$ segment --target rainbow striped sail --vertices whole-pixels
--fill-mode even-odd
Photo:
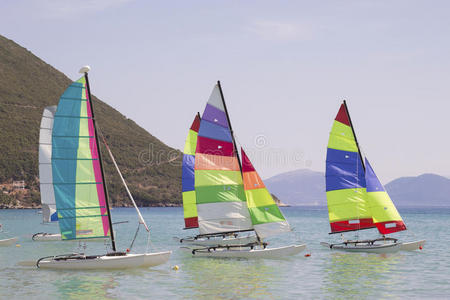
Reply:
[[[330,224],[332,233],[370,228],[374,227],[372,216],[367,199],[366,188],[365,174],[359,150],[345,103],[342,104],[336,117],[331,131],[328,144],[326,164],[326,192]]]
[[[202,116],[199,129],[195,157],[195,185],[199,230],[200,234],[209,234],[252,230],[252,225],[246,202],[239,162],[221,90],[219,82],[214,88]]]
[[[197,138],[200,125],[200,117],[198,113],[195,118],[191,126],[185,143],[182,167],[182,194],[184,215],[185,225],[185,229],[194,228],[198,228],[198,222],[196,198],[195,184],[195,152],[197,144]]]
[[[406,230],[406,227],[401,217],[385,189],[378,179],[374,171],[366,157],[365,161],[366,171],[365,176],[367,188],[367,195],[373,220],[378,230],[382,234],[388,234],[400,231]]]
[[[259,238],[264,238],[284,232],[292,231],[288,223],[259,176],[248,157],[241,147],[242,169],[244,188],[247,200],[247,204],[250,214],[253,226]]]
[[[98,238],[109,237],[111,225],[109,221],[106,203],[104,184],[99,158],[99,150],[96,141],[89,96],[84,76],[68,87],[61,97],[55,114],[52,135],[52,166],[53,186],[62,240]]]

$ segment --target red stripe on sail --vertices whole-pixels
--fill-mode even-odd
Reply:
[[[244,151],[242,147],[241,147],[242,165],[242,172],[251,172],[255,171],[255,170],[251,162]]]
[[[372,218],[368,218],[366,219],[359,219],[359,223],[356,223],[357,219],[353,220],[339,221],[331,223],[330,222],[331,230],[333,233],[338,232],[351,231],[355,230],[366,229],[375,227],[375,225],[373,222]]]
[[[200,118],[197,114],[190,128],[192,131],[193,129],[193,131],[198,133],[200,125]]]
[[[385,221],[387,222],[383,222],[377,223],[375,224],[377,228],[381,234],[388,234],[400,231],[406,230],[406,226],[403,221]]]
[[[196,153],[200,153],[213,155],[226,156],[235,156],[234,148],[232,143],[223,141],[216,140],[200,136],[199,135],[197,142],[197,146]]]
[[[198,217],[193,217],[189,218],[187,218],[183,219],[185,220],[185,228],[197,228],[198,226]]]
[[[339,122],[347,125],[350,126],[350,124],[349,117],[348,117],[346,109],[344,104],[342,104],[336,117],[335,120]]]

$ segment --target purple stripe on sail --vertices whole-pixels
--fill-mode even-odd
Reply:
[[[207,120],[215,124],[228,128],[228,124],[227,119],[225,112],[209,104],[207,104],[203,114],[202,119]]]

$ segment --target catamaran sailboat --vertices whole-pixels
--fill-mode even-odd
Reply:
[[[171,251],[155,253],[147,253],[133,254],[126,252],[117,251],[110,211],[102,158],[99,146],[99,133],[93,107],[88,78],[89,67],[84,67],[79,71],[85,75],[69,86],[61,97],[54,116],[51,144],[52,144],[51,157],[52,174],[51,183],[53,189],[59,226],[62,240],[78,240],[87,241],[100,238],[109,238],[111,242],[111,251],[103,255],[87,255],[83,253],[50,256],[39,259],[36,263],[38,268],[59,269],[119,269],[156,266],[168,261]],[[108,146],[108,152],[118,172],[130,199],[136,209],[139,221],[138,230],[142,224],[149,234],[149,230],[132,196]],[[133,240],[129,249],[133,247]]]
[[[412,250],[421,249],[425,243],[425,240],[406,243],[401,243],[395,238],[385,236],[389,234],[406,230],[406,226],[392,201],[377,177],[367,158],[363,159],[345,100],[344,100],[335,119],[329,138],[326,163],[326,190],[331,230],[330,234],[356,231],[373,228],[377,228],[382,237],[375,239],[357,240],[345,240],[338,244],[320,243],[324,246],[334,250],[341,250],[351,252],[391,253],[401,250]]]
[[[195,256],[224,257],[279,257],[296,254],[305,249],[306,245],[293,245],[284,247],[269,249],[263,240],[267,237],[292,230],[243,151],[242,156],[245,164],[241,164],[236,145],[220,82],[214,88],[201,118],[197,116],[191,128],[183,161],[183,195],[185,210],[185,221],[186,227],[198,227],[200,234],[189,239],[180,239],[181,243],[185,242],[189,245],[198,245],[187,249]]]

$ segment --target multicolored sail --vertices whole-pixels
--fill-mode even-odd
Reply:
[[[203,114],[199,128],[195,158],[195,186],[199,228],[200,234],[211,234],[225,232],[252,230],[252,225],[247,207],[240,168],[234,143],[219,84],[214,87]]]
[[[370,208],[373,220],[378,230],[382,234],[388,234],[400,231],[406,230],[406,227],[401,217],[385,189],[378,179],[367,158],[365,158],[365,162],[366,170],[365,175],[367,190],[368,203],[370,203]]]
[[[195,154],[197,143],[197,138],[200,125],[200,116],[197,114],[191,126],[185,143],[182,167],[182,194],[184,215],[185,225],[185,229],[194,228],[198,228],[198,222],[196,198],[195,183]]]
[[[104,179],[102,175],[99,157],[99,150],[96,141],[89,96],[84,76],[68,87],[61,97],[55,115],[52,137],[52,170],[53,184],[60,229],[63,240],[109,237],[111,228],[108,216],[104,187]]]
[[[260,238],[264,238],[284,232],[292,231],[288,223],[258,174],[243,149],[241,147],[242,169],[244,188],[247,200],[247,204],[250,214],[253,226],[257,234]]]
[[[40,127],[39,144],[39,169],[40,189],[42,209],[43,222],[46,223],[58,221],[53,185],[52,166],[51,160],[52,154],[52,133],[55,113],[57,108],[56,106],[49,106],[44,109]]]
[[[344,102],[341,106],[334,122],[330,135],[328,144],[326,164],[326,190],[330,224],[332,233],[339,232],[357,230],[375,227],[369,205],[367,200],[365,175],[360,153],[352,127],[346,106]]]

